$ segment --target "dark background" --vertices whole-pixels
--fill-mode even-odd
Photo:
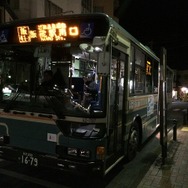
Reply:
[[[120,0],[120,4],[119,8],[116,13],[119,18],[120,25],[121,25],[136,38],[143,44],[148,46],[155,52],[158,57],[160,57],[160,53],[161,47],[165,47],[167,51],[167,63],[171,68],[180,70],[184,69],[188,69],[188,6],[188,0]]]

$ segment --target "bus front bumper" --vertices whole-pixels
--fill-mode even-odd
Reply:
[[[72,173],[76,173],[81,174],[79,173],[86,174],[94,174],[98,175],[103,176],[103,162],[101,161],[94,161],[96,162],[90,161],[75,161],[68,159],[58,158],[57,156],[47,155],[30,151],[24,151],[20,149],[4,146],[0,146],[0,158],[5,159],[3,160],[11,161],[32,167],[44,167],[51,168],[59,170],[61,170]]]

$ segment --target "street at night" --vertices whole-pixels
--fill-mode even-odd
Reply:
[[[30,0],[0,0],[0,188],[163,188],[188,188],[188,65],[187,61],[188,33],[187,21],[188,13],[188,1],[178,2],[173,0],[169,2],[162,0],[145,1],[126,0]]]

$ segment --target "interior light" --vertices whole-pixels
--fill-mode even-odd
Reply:
[[[96,52],[102,52],[102,48],[98,47],[95,47],[94,50]]]

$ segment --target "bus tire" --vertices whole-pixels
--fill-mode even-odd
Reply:
[[[129,134],[127,149],[127,160],[130,161],[135,158],[136,155],[139,147],[140,141],[140,135],[139,126],[137,122],[135,122],[131,127]]]

